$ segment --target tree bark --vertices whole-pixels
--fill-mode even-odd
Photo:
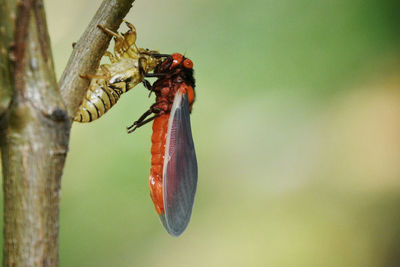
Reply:
[[[80,103],[87,88],[88,82],[78,77],[82,73],[94,73],[111,38],[97,29],[96,25],[101,24],[115,30],[119,26],[134,0],[105,0],[76,46],[66,69],[60,82],[65,99],[62,98],[56,81],[45,16],[42,0],[0,0],[0,141],[3,171],[4,211],[4,227],[3,266],[58,266],[59,203],[60,199],[61,177],[67,152],[72,118]]]

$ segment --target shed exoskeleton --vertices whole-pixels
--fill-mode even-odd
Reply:
[[[103,55],[109,58],[111,64],[101,64],[95,75],[85,74],[80,77],[91,79],[91,81],[84,99],[75,116],[73,121],[82,122],[90,122],[99,118],[113,106],[119,99],[121,95],[131,89],[138,84],[144,81],[145,75],[153,70],[162,60],[158,51],[155,51],[137,47],[135,43],[136,41],[136,29],[132,24],[125,22],[129,29],[126,33],[120,34],[114,32],[100,25],[99,26],[104,32],[113,36],[115,41],[114,54],[108,51]]]

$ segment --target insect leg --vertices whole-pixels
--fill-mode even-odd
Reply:
[[[160,77],[163,77],[169,74],[167,73],[147,73],[143,76],[148,77],[158,77],[156,78]]]
[[[146,70],[145,70],[147,63],[147,61],[145,57],[140,57],[138,61],[138,65],[139,71],[142,75],[146,75]]]
[[[123,20],[129,29],[124,35],[123,33],[123,35],[128,46],[129,47],[135,44],[137,36],[135,27],[130,23],[125,20]],[[135,47],[136,49],[137,51],[137,47]],[[135,52],[137,52],[136,50]]]
[[[106,33],[116,38],[117,39],[122,40],[124,39],[120,34],[116,33],[111,30],[107,28],[102,25],[98,24],[97,27],[98,27]]]
[[[131,125],[132,126],[127,127],[128,133],[129,133],[133,132],[136,128],[140,127],[147,123],[164,114],[166,112],[158,107],[157,106],[162,102],[156,102],[136,121]],[[153,117],[146,119],[148,116],[152,114],[153,112],[155,115]]]
[[[135,123],[127,128],[128,132],[128,134],[133,132],[138,128],[148,123],[149,122],[150,122],[156,118],[163,114],[164,113],[158,113],[160,114],[156,114],[152,117],[147,119],[140,122],[139,121],[133,122]],[[143,115],[145,115],[144,113]]]
[[[83,79],[89,79],[87,80],[98,79],[106,79],[106,77],[101,75],[85,74],[79,74],[79,77]]]
[[[139,71],[143,76],[148,77],[146,72],[143,66],[144,66],[143,62],[147,62],[145,58],[144,57],[140,57],[142,58],[139,58]],[[150,83],[149,81],[144,79],[142,82],[145,88],[149,90],[150,90],[149,96],[147,97],[150,97],[152,92],[153,92],[153,87]]]
[[[165,57],[169,57],[172,55],[168,54],[162,54],[156,53],[158,54],[154,53],[156,54],[151,54],[152,57],[160,58]]]
[[[115,63],[119,61],[117,59],[111,52],[107,51],[106,51],[104,55],[104,56],[108,57],[111,63]]]
[[[153,91],[153,87],[148,80],[143,80],[143,82],[142,82],[145,88],[151,91]]]
[[[142,54],[157,58],[168,57],[172,56],[171,55],[167,54],[154,53],[150,51],[149,52],[145,51],[139,53]]]
[[[123,45],[124,45],[125,38],[119,34],[107,28],[102,25],[98,24],[97,26],[107,34],[108,34],[114,37],[115,39],[114,51],[115,51],[117,57],[123,53],[124,51]]]
[[[139,123],[146,119],[149,115],[153,113],[151,109],[151,108],[145,112],[140,118],[131,125],[127,127],[127,130],[129,130],[135,126]]]
[[[105,64],[101,65],[100,64],[100,69],[101,69],[103,73],[106,77],[110,77],[111,75],[110,71],[109,70]]]
[[[143,82],[142,82],[145,88],[149,90],[150,90],[150,92],[148,96],[149,97],[150,97],[152,92],[154,91],[153,88],[153,87],[148,80],[143,80]]]

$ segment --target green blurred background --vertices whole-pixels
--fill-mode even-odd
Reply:
[[[89,124],[74,124],[62,186],[60,234],[60,266],[353,266],[400,266],[400,15],[400,2],[389,0],[257,0],[253,1],[177,0],[165,1],[137,0],[126,18],[138,28],[138,46],[159,50],[166,53],[183,52],[194,61],[197,83],[197,98],[192,115],[192,129],[199,163],[199,184],[192,220],[186,232],[178,239],[170,237],[162,227],[150,199],[147,180],[150,166],[151,125],[144,127],[129,136],[124,128],[137,119],[154,101],[141,84],[126,94],[114,108],[99,120]],[[79,38],[100,4],[100,0],[49,0],[45,2],[57,74],[60,78],[72,49],[71,44]]]

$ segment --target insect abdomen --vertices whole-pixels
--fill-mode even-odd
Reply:
[[[152,154],[151,161],[151,166],[149,179],[150,193],[152,199],[156,210],[158,214],[164,213],[163,196],[163,187],[162,189],[163,181],[163,169],[165,149],[166,136],[168,128],[169,114],[165,114],[156,118],[153,123],[153,127],[151,154]]]
[[[105,85],[105,83],[101,85],[94,83],[89,86],[89,90],[87,91],[86,96],[75,117],[74,120],[80,122],[90,122],[99,118],[111,108],[119,99],[121,93]]]

